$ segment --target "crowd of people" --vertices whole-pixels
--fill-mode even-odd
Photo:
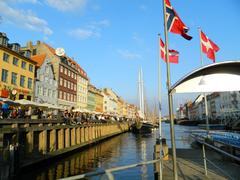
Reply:
[[[0,105],[0,119],[52,119],[63,120],[63,125],[91,123],[92,122],[96,123],[100,122],[103,123],[117,121],[119,122],[132,120],[131,119],[124,117],[120,117],[106,114],[81,112],[74,112],[74,108],[63,110],[65,111],[54,109],[44,109],[40,107],[24,106],[9,106],[7,103],[3,102]]]

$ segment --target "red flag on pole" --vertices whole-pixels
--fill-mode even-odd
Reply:
[[[190,40],[193,38],[187,34],[188,30],[189,30],[182,21],[179,17],[178,15],[171,5],[169,0],[165,0],[166,4],[166,8],[167,22],[167,27],[168,31],[172,32],[173,33],[179,34],[183,37],[188,40]]]
[[[212,41],[201,31],[200,33],[201,41],[202,52],[206,54],[208,58],[212,59],[214,63],[215,61],[215,52],[217,52],[220,48]]]
[[[171,63],[178,64],[179,52],[175,50],[169,50],[169,62]],[[166,63],[166,56],[165,49],[165,45],[160,37],[160,49],[161,57]]]

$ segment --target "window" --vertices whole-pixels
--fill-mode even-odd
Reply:
[[[3,61],[8,62],[9,62],[9,55],[5,53],[3,55]]]
[[[32,89],[32,78],[28,78],[28,89]]]
[[[60,66],[60,71],[62,74],[63,70],[63,66]]]
[[[8,70],[2,69],[2,79],[0,79],[4,82],[7,82],[8,74]]]
[[[64,85],[63,84],[63,80],[64,79],[60,78],[60,86]]]
[[[63,98],[65,101],[66,97],[66,92],[63,92]]]
[[[52,92],[52,96],[54,99],[56,95],[56,91],[54,89]]]
[[[13,65],[18,66],[19,59],[15,57],[13,57]]]
[[[68,88],[70,89],[71,82],[68,82]]]
[[[71,74],[71,71],[68,71],[68,75],[70,78]]]
[[[68,102],[70,99],[69,95],[71,94],[67,93],[67,98]]]
[[[74,74],[75,73],[71,73],[71,77],[73,78]]]
[[[24,69],[26,69],[26,62],[24,61],[22,61],[21,67]]]
[[[47,89],[45,88],[43,88],[43,96],[47,96]]]
[[[32,55],[36,55],[37,54],[37,50],[35,49],[33,49]]]
[[[52,97],[52,90],[50,89],[48,89],[48,97]]]
[[[64,80],[64,87],[67,87],[67,82],[68,81]]]
[[[24,87],[25,81],[25,76],[22,76],[21,74],[20,79],[20,86],[23,87]]]
[[[65,67],[64,72],[64,74],[67,75],[67,69]]]
[[[47,66],[45,70],[47,75],[48,73],[49,75],[49,67]]]
[[[62,91],[59,91],[59,98],[62,99]]]
[[[12,75],[11,84],[16,85],[17,81],[17,73],[12,72]]]
[[[44,79],[44,77],[41,73],[40,77],[40,81],[43,81]]]
[[[33,72],[33,65],[31,64],[29,64],[29,71],[32,72]]]
[[[43,87],[41,86],[39,86],[39,95],[43,95]]]

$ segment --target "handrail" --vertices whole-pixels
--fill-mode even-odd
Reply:
[[[100,170],[95,172],[91,172],[79,175],[69,177],[65,178],[61,178],[60,180],[74,180],[78,179],[87,178],[98,175],[101,175],[106,173],[109,176],[107,177],[111,177],[111,173],[115,171],[119,171],[131,168],[134,168],[140,166],[149,164],[153,164],[158,162],[162,159],[155,159],[157,160],[144,161],[139,163],[123,166],[111,168],[104,170]],[[108,178],[111,179],[113,178]]]
[[[196,141],[209,147],[227,156],[231,157],[231,158],[240,162],[240,158],[229,153],[218,148],[216,148],[216,147],[205,142],[195,138]]]
[[[195,136],[191,135],[191,137],[192,137],[198,142],[202,144],[203,150],[202,148],[203,156],[204,164],[205,174],[207,177],[207,166],[206,162],[210,163],[210,164],[216,168],[223,174],[229,178],[229,179],[233,180],[235,179],[220,167],[210,160],[211,159],[206,158],[205,150],[205,146],[209,146],[207,147],[211,148],[216,151],[223,154],[224,155],[230,157],[235,160],[240,161],[240,158],[231,154],[216,147],[210,144],[205,142],[205,141],[197,139]]]

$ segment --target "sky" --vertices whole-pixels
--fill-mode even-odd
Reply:
[[[64,48],[67,55],[74,58],[87,73],[90,80],[97,88],[110,87],[120,96],[128,102],[137,104],[138,95],[137,91],[138,71],[141,66],[143,70],[145,95],[148,104],[152,107],[157,100],[158,84],[158,77],[157,68],[159,52],[158,51],[158,39],[157,35],[159,32],[164,40],[163,13],[162,0],[123,0],[119,1],[115,0],[0,0],[0,31],[5,32],[8,36],[10,43],[17,42],[24,46],[28,40],[32,40],[35,44],[37,40],[43,41],[55,48],[61,47]],[[240,0],[170,0],[172,5],[182,20],[189,29],[188,34],[194,37],[191,41],[187,41],[180,36],[175,34],[169,33],[169,48],[174,49],[180,52],[179,59],[179,64],[171,64],[171,83],[173,84],[185,75],[200,66],[200,53],[198,27],[200,27],[207,36],[221,48],[216,55],[216,62],[231,60],[240,60],[240,37],[239,33],[240,25]],[[161,59],[161,76],[162,104],[163,114],[167,114],[166,77],[166,64]],[[179,94],[174,96],[174,108],[188,100],[193,100],[197,94]],[[204,65],[212,63],[204,54]]]

